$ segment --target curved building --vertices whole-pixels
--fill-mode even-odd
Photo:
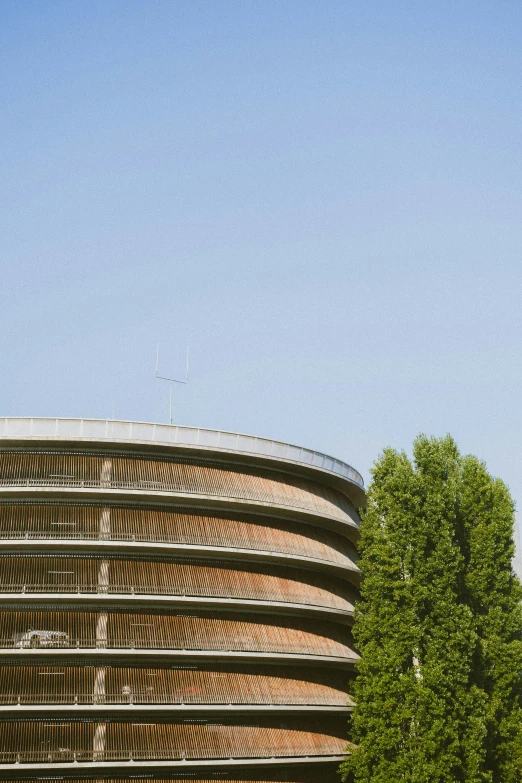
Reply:
[[[350,466],[319,453],[278,442],[217,431],[130,422],[59,419],[0,419],[0,780],[42,779],[116,781],[134,779],[284,783],[331,782],[346,746],[350,703],[346,689],[355,659],[350,628],[359,575],[356,563],[357,511],[364,497],[362,477]]]

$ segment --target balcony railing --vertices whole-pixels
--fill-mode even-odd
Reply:
[[[301,546],[289,544],[283,541],[277,541],[277,547],[261,549],[253,545],[248,546],[246,542],[232,543],[217,537],[200,541],[195,540],[195,536],[177,536],[157,535],[150,533],[142,535],[138,533],[126,534],[121,530],[116,533],[108,532],[77,531],[68,529],[52,530],[0,530],[0,540],[9,540],[44,541],[50,539],[81,541],[103,541],[133,543],[173,544],[187,546],[240,551],[248,550],[254,552],[276,554],[288,554],[312,559],[334,564],[341,564],[353,570],[358,570],[356,564],[348,556],[334,550],[330,552],[323,547],[318,553],[303,550]]]
[[[57,705],[71,706],[78,705],[199,705],[212,705],[216,706],[240,705],[263,706],[267,705],[282,706],[346,706],[346,697],[342,694],[335,698],[331,695],[308,695],[284,694],[276,695],[268,694],[253,701],[251,695],[234,693],[214,694],[210,692],[200,693],[191,693],[187,690],[177,693],[163,693],[153,694],[136,692],[129,694],[116,693],[100,694],[87,693],[41,694],[0,694],[0,706]]]
[[[332,515],[323,510],[320,514],[314,509],[305,505],[297,505],[295,499],[286,501],[283,497],[278,497],[276,501],[270,494],[260,498],[251,497],[245,492],[235,492],[227,489],[226,495],[211,486],[206,486],[203,490],[183,485],[149,480],[121,481],[94,479],[78,479],[66,477],[55,478],[51,477],[41,479],[33,478],[13,477],[5,479],[0,479],[0,487],[11,488],[46,488],[95,489],[140,492],[162,492],[200,497],[205,496],[249,503],[255,503],[260,502],[267,506],[290,508],[346,521],[346,514],[342,509],[338,508],[338,514]],[[349,524],[356,526],[350,519]]]
[[[250,748],[243,751],[235,750],[231,753],[226,754],[221,748],[217,751],[215,747],[201,748],[194,752],[187,751],[183,752],[178,749],[144,750],[140,749],[130,750],[73,750],[65,748],[37,751],[0,751],[0,763],[4,764],[29,763],[50,763],[83,762],[162,760],[182,761],[180,760],[231,759],[253,758],[257,759],[279,757],[288,758],[305,756],[320,757],[338,756],[343,754],[346,743],[342,741],[329,745],[325,745],[319,748],[312,745],[304,749],[280,744],[274,746]]]
[[[41,640],[33,638],[21,638],[17,637],[0,638],[0,649],[12,649],[27,650],[34,649],[55,650],[59,649],[112,650],[184,651],[219,653],[254,653],[283,654],[332,657],[341,661],[359,659],[356,654],[348,650],[339,655],[340,650],[331,651],[304,644],[298,648],[294,645],[283,645],[255,640],[251,641],[247,640],[236,641],[232,639],[221,641],[209,638],[194,638],[181,640],[160,638],[143,639],[128,637],[101,639],[95,637],[48,640]]]
[[[119,584],[103,585],[88,584],[24,583],[0,583],[0,594],[35,594],[120,595],[167,596],[182,598],[209,598],[227,602],[253,601],[288,604],[341,611],[349,615],[353,612],[353,606],[346,600],[332,594],[332,600],[328,602],[318,603],[305,594],[286,595],[264,594],[246,589],[237,595],[221,594],[212,591],[205,587],[193,586],[187,589],[178,589],[161,585],[123,585]]]

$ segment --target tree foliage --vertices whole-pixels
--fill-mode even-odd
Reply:
[[[414,443],[413,462],[404,454],[388,448],[376,463],[368,493],[368,505],[362,519],[359,564],[364,576],[360,601],[356,609],[354,635],[361,657],[353,693],[357,703],[352,722],[353,739],[357,745],[342,766],[343,780],[370,783],[515,783],[522,781],[522,587],[513,573],[513,504],[505,484],[489,475],[483,463],[473,457],[461,456],[452,438],[432,439],[420,435]]]

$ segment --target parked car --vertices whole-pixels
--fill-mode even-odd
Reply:
[[[14,638],[15,647],[22,648],[36,648],[43,647],[52,648],[69,646],[69,636],[66,632],[47,630],[36,630],[30,629],[25,632],[14,634]]]

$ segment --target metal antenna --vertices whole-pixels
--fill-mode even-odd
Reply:
[[[189,365],[189,346],[187,346],[186,361],[186,375],[184,380],[175,379],[159,375],[159,343],[157,344],[156,365],[155,377],[158,379],[167,381],[170,383],[169,404],[169,412],[170,426],[173,422],[172,413],[173,385],[175,383],[186,385],[188,383]]]

